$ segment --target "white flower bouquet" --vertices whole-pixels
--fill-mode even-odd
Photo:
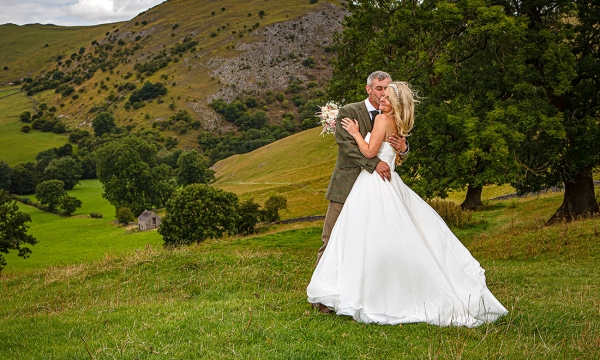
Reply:
[[[322,137],[326,134],[334,134],[336,127],[336,120],[340,106],[334,102],[330,101],[325,104],[327,105],[321,106],[321,111],[315,114],[320,120],[322,126],[322,130],[320,134]]]

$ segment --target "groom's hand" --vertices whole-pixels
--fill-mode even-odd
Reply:
[[[384,181],[386,180],[390,181],[391,179],[391,170],[389,166],[386,162],[382,161],[380,161],[377,165],[375,171],[381,176]]]

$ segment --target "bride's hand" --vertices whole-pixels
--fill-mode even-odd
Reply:
[[[353,136],[354,136],[358,133],[360,133],[358,122],[356,120],[352,120],[348,118],[344,118],[343,120],[342,118],[342,127],[349,133]]]

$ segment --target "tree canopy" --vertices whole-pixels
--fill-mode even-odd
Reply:
[[[176,192],[166,204],[167,215],[163,218],[158,232],[163,236],[165,245],[180,245],[203,241],[208,238],[217,238],[222,236],[226,233],[234,233],[239,216],[237,212],[238,204],[237,195],[205,184],[191,184]]]
[[[38,241],[31,235],[27,234],[28,227],[26,223],[31,221],[30,215],[19,211],[18,205],[10,197],[8,191],[0,190],[0,253],[8,254],[10,250],[14,250],[18,251],[18,257],[28,258],[31,251],[28,247],[21,246],[27,244],[34,245]],[[7,264],[4,256],[0,254],[0,272]]]
[[[194,149],[181,154],[178,158],[177,163],[177,180],[178,184],[184,186],[195,183],[200,183],[207,184],[214,180],[214,171],[209,169],[208,160]]]
[[[146,209],[163,206],[173,190],[174,184],[170,181],[172,177],[171,168],[164,164],[157,167],[156,160],[157,150],[155,146],[140,138],[133,136],[130,136],[103,144],[96,152],[97,175],[104,189],[103,195],[116,209],[125,206],[132,210],[137,217]]]
[[[426,198],[446,196],[449,190],[468,188],[466,207],[479,205],[482,185],[510,183],[521,193],[565,183],[565,202],[557,214],[558,218],[568,218],[598,210],[593,191],[592,170],[600,164],[600,127],[598,121],[598,105],[600,57],[597,43],[589,39],[598,39],[600,8],[591,1],[500,1],[480,0],[372,1],[360,0],[347,3],[351,14],[344,21],[344,30],[335,39],[338,54],[329,91],[336,100],[357,101],[365,98],[365,79],[370,72],[380,69],[389,72],[395,80],[408,81],[420,96],[413,133],[410,139],[411,156],[398,170],[409,185]]]

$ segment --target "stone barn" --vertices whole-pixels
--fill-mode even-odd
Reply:
[[[151,211],[145,210],[138,218],[138,227],[140,231],[155,229],[159,227],[161,223],[161,218],[155,213]]]

